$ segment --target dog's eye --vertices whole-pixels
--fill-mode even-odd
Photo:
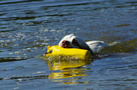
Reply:
[[[79,46],[78,42],[76,41],[78,40],[73,39],[72,44],[77,45],[75,46]]]

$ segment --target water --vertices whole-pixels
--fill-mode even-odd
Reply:
[[[82,90],[137,90],[137,58],[137,34],[137,1],[135,0],[0,0],[0,90],[60,90],[73,90],[77,89]],[[103,40],[108,44],[113,46],[104,49],[102,52],[110,56],[100,59],[96,59],[92,61],[72,60],[65,60],[67,61],[59,60],[55,61],[47,60],[43,60],[39,58],[39,55],[45,54],[47,45],[53,45],[57,44],[62,37],[66,35],[73,33],[87,41],[90,40]]]

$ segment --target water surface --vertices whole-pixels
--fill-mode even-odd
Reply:
[[[73,90],[77,89],[82,90],[137,90],[137,58],[137,34],[137,1],[135,0],[0,0],[0,74],[0,90],[45,90],[43,89],[52,90]],[[73,33],[77,35],[86,41],[93,40],[102,40],[106,42],[110,47],[105,48],[102,52],[110,56],[100,59],[96,59],[92,61],[84,60],[65,60],[67,61],[59,60],[54,61],[50,60],[43,60],[39,58],[39,55],[45,54],[47,45],[56,45],[62,37],[66,35]]]

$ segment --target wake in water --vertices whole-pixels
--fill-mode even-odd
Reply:
[[[104,47],[106,48],[102,49],[102,52],[107,53],[131,53],[136,51],[137,49],[137,38],[133,39],[132,39],[128,41],[123,41],[119,42],[121,41],[116,42],[118,41],[108,44],[108,47]]]

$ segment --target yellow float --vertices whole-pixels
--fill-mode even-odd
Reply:
[[[82,67],[83,66],[91,63],[92,61],[91,55],[89,51],[84,49],[72,48],[63,48],[59,46],[55,45],[56,46],[48,46],[47,49],[46,55],[43,56],[45,57],[42,57],[46,62],[48,64],[49,70],[54,70],[58,72],[53,72],[47,77],[50,79],[54,80],[66,78],[76,77],[83,76],[88,76],[85,73],[87,69],[86,68],[82,68]],[[73,79],[72,82],[63,83],[66,84],[74,84]],[[77,68],[80,67],[81,67],[81,68]]]
[[[80,59],[90,59],[91,57],[91,55],[89,51],[84,49],[72,48],[63,48],[59,46],[55,45],[56,46],[48,46],[47,49],[46,57],[56,57],[60,56],[63,57],[61,56],[66,57],[74,58],[77,59],[75,58]]]

